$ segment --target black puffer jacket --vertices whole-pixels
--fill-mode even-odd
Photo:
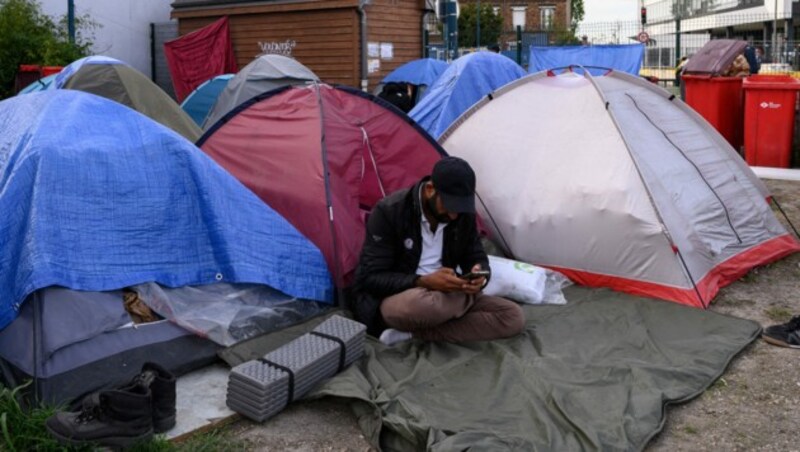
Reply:
[[[384,298],[415,287],[416,272],[422,252],[421,223],[421,209],[419,195],[420,187],[431,178],[426,177],[409,189],[398,191],[379,202],[368,218],[365,240],[356,274],[353,311],[357,319],[367,325],[369,333],[376,336],[385,328],[379,312],[380,303]],[[464,272],[469,272],[475,264],[480,264],[483,269],[489,270],[488,258],[481,244],[476,225],[475,215],[463,214],[445,227],[442,260],[443,267],[459,268]]]

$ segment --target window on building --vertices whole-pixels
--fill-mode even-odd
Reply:
[[[553,28],[555,13],[555,6],[543,6],[539,8],[540,10],[540,27],[543,29],[551,29]]]
[[[494,6],[492,7],[494,15],[496,16],[500,14],[500,7],[498,6]]]
[[[526,22],[526,14],[527,6],[512,6],[512,23],[514,28],[520,27],[525,30]]]

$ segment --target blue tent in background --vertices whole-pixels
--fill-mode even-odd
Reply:
[[[247,282],[267,285],[295,297],[332,302],[332,281],[320,251],[287,222],[197,148],[177,134],[134,111],[100,97],[72,90],[16,96],[0,103],[0,177],[0,211],[11,213],[0,218],[0,230],[4,239],[0,243],[0,330],[13,320],[26,297],[37,289],[56,285],[76,290],[99,291],[121,288],[144,282],[155,282],[171,287],[227,282]]]
[[[201,126],[220,94],[234,74],[225,74],[216,76],[200,85],[182,102],[181,107],[199,126]]]
[[[466,55],[455,60],[428,90],[424,98],[409,112],[409,116],[431,135],[437,139],[459,116],[487,94],[508,83],[522,77],[527,73],[512,60],[504,56],[491,52],[482,51]]]
[[[601,75],[611,69],[638,76],[644,57],[644,44],[634,44],[630,45],[602,45],[580,46],[546,47],[538,47],[534,46],[530,47],[529,73],[535,73],[541,71],[578,65],[586,67],[592,75]]]
[[[392,82],[407,83],[415,85],[431,86],[448,67],[447,63],[443,61],[430,58],[424,58],[411,61],[397,68],[385,77],[380,83],[384,84]]]
[[[52,84],[58,74],[51,74],[36,81],[21,90],[18,94],[25,94],[45,90]]]

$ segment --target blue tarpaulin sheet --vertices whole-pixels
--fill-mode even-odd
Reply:
[[[594,75],[601,75],[609,69],[625,72],[638,76],[643,61],[644,51],[644,44],[636,44],[632,45],[601,45],[581,46],[543,47],[531,46],[530,51],[529,73],[534,73],[551,69],[568,67],[572,65],[580,65],[585,67]]]
[[[437,140],[457,118],[483,97],[506,84],[526,75],[525,71],[514,61],[504,56],[491,52],[481,51],[461,57],[454,61],[429,89],[424,98],[409,112],[409,116]]]
[[[58,90],[13,97],[0,103],[0,235],[0,330],[11,322],[28,294],[47,286],[61,286],[76,290],[107,291],[150,281],[171,287],[229,282],[265,284],[294,297],[331,302],[333,294],[332,280],[320,251],[284,219],[186,139],[129,108],[100,97],[74,90]]]

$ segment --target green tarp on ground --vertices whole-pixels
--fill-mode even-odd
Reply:
[[[309,397],[335,396],[349,398],[366,438],[384,450],[568,450],[641,450],[664,425],[666,404],[688,400],[700,394],[722,374],[732,358],[759,335],[761,328],[757,323],[666,302],[650,300],[604,290],[569,288],[565,293],[569,302],[566,306],[526,306],[527,325],[525,334],[512,339],[459,345],[413,341],[388,348],[371,339],[366,346],[366,357],[314,391]],[[267,351],[259,349],[255,340],[223,353],[223,357],[232,365]]]

